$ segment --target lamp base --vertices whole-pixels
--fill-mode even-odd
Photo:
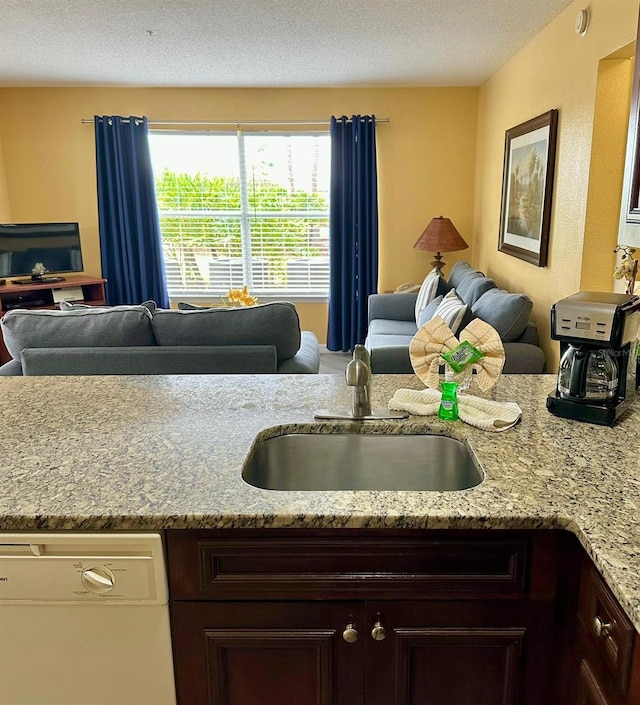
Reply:
[[[445,266],[445,262],[442,260],[442,256],[440,252],[438,252],[434,255],[434,259],[435,260],[430,263],[433,268],[437,268],[439,272]]]

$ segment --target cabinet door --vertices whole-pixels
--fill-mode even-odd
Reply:
[[[578,684],[578,695],[576,701],[577,705],[621,705],[621,701],[615,696],[610,693],[607,695],[605,689],[598,680],[593,671],[586,660],[583,660],[580,666]]]
[[[383,639],[377,642],[372,634],[366,633],[366,656],[365,697],[367,705],[414,705],[421,702],[436,705],[538,705],[551,702],[552,685],[547,660],[553,637],[553,611],[550,605],[523,606],[511,603],[483,603],[467,601],[456,602],[367,603],[367,633],[379,623],[385,631]]]
[[[179,602],[172,605],[173,634],[178,700],[183,705],[363,705],[364,655],[364,636],[360,632],[354,642],[345,640],[343,633],[350,623],[357,632],[364,631],[363,606],[357,603],[255,602],[238,603],[218,602],[203,603]],[[347,637],[356,636],[352,631]]]

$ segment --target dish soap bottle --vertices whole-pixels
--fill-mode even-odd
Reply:
[[[458,383],[453,380],[453,371],[449,365],[445,364],[445,378],[441,385],[441,401],[438,413],[439,418],[445,420],[455,420],[459,419],[458,410],[457,391]]]

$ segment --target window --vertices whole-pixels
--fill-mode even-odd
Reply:
[[[170,296],[218,297],[247,283],[251,293],[258,296],[327,297],[329,285],[329,207],[330,139],[328,133],[239,133],[150,133],[149,140],[154,167],[166,272]]]

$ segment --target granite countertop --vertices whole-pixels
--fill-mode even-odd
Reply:
[[[461,422],[444,422],[435,417],[415,417],[399,422],[313,422],[314,409],[349,407],[350,394],[341,375],[62,377],[0,377],[0,413],[3,423],[0,444],[0,530],[154,530],[167,528],[264,527],[337,527],[569,529],[581,541],[636,626],[640,630],[640,472],[635,435],[640,423],[640,398],[613,428],[556,418],[545,408],[546,395],[555,387],[554,375],[504,375],[487,397],[502,401],[516,401],[524,411],[521,424],[501,434],[482,431]],[[480,486],[460,492],[285,492],[261,490],[248,485],[241,478],[242,465],[258,433],[276,435],[292,429],[323,431],[346,428],[360,432],[438,433],[469,441],[487,475]],[[373,405],[384,406],[397,388],[424,388],[414,375],[382,375],[372,378]]]

